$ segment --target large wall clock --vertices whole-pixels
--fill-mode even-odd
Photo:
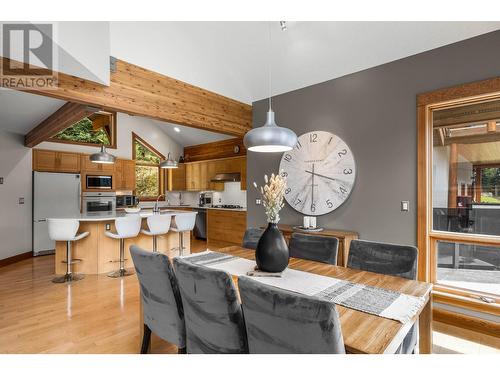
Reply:
[[[280,173],[287,178],[287,188],[285,192],[285,198],[288,204],[302,214],[316,216],[328,213],[336,209],[347,200],[353,188],[356,175],[356,169],[354,157],[348,145],[339,137],[329,132],[323,131],[313,131],[300,136],[294,149],[283,154],[280,164]]]

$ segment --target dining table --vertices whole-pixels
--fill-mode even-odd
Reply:
[[[291,269],[334,278],[354,283],[388,290],[420,298],[425,302],[421,306],[407,322],[403,323],[397,320],[367,313],[340,305],[336,305],[340,320],[346,352],[354,354],[387,354],[396,353],[408,333],[414,324],[418,324],[419,336],[419,354],[430,354],[432,347],[432,284],[415,280],[365,271],[308,260],[290,257],[288,267]],[[217,249],[218,252],[250,260],[255,260],[255,250],[243,248],[237,245]],[[142,305],[141,297],[140,326],[141,333],[143,328]],[[231,275],[237,288],[238,282],[238,275]]]

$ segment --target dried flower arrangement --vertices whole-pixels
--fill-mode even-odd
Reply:
[[[284,196],[286,188],[286,178],[281,176],[280,174],[276,175],[273,173],[269,179],[267,175],[263,176],[266,184],[259,188],[256,182],[252,182],[255,188],[260,191],[263,201],[263,203],[268,222],[276,224],[280,221],[279,212],[283,207],[284,205]]]

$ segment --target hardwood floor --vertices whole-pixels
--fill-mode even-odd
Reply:
[[[54,256],[44,256],[25,260],[0,268],[0,354],[13,353],[138,353],[140,348],[139,325],[139,289],[136,276],[132,276],[121,279],[112,279],[105,276],[95,276],[87,275],[85,279],[73,284],[55,284],[51,282],[54,269]],[[434,352],[466,352],[480,348],[482,352],[491,351],[497,342],[486,342],[480,347],[472,345],[464,338],[456,338],[448,332],[444,335],[442,326],[440,332],[434,332]],[[153,336],[151,348],[151,353],[177,353],[177,348]],[[193,251],[200,251],[206,249],[206,242],[195,240],[191,242]]]

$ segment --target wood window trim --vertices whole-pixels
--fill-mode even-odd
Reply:
[[[153,146],[143,139],[138,135],[132,131],[132,160],[136,161],[136,165],[150,166],[154,166],[158,167],[160,180],[159,183],[159,191],[158,195],[164,194],[163,195],[158,201],[165,201],[165,187],[166,181],[165,170],[161,168],[156,164],[138,161],[136,160],[135,143],[138,142],[144,146],[152,151],[160,157],[160,160],[165,160],[165,156],[160,152]],[[140,197],[139,199],[142,201],[147,201],[151,202],[157,200],[157,197]]]
[[[430,282],[435,279],[432,255],[431,242],[439,238],[447,238],[447,233],[433,231],[430,227],[432,221],[428,204],[432,199],[432,177],[430,173],[432,173],[432,111],[437,109],[496,99],[500,99],[500,76],[491,79],[455,86],[417,95],[417,173],[418,177],[417,194],[417,244],[419,249],[418,274],[419,280]],[[458,301],[460,299],[461,307],[472,309],[482,307],[485,312],[490,304],[474,301],[469,301],[463,298],[463,293],[468,293],[455,288],[444,287],[437,285],[436,290],[444,290]],[[473,238],[463,234],[462,240],[475,243],[480,242],[498,245],[499,238],[492,236],[483,236],[478,242],[476,234]],[[453,240],[456,241],[459,236],[452,234]]]
[[[108,149],[117,149],[117,116],[116,112],[104,112],[107,114],[111,115],[112,120],[111,125],[111,141],[110,145],[104,146]],[[91,143],[81,142],[59,139],[52,137],[46,140],[46,142],[66,144],[76,145],[81,146],[95,147],[99,147],[103,144]]]

